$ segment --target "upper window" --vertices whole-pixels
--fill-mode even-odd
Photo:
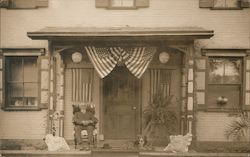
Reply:
[[[6,92],[6,106],[8,107],[21,108],[26,107],[28,108],[33,107],[37,107],[38,105],[38,68],[37,63],[38,57],[22,57],[18,56],[20,57],[6,57],[5,63],[6,71],[6,88],[5,86]]]
[[[236,9],[240,8],[240,5],[239,0],[214,0],[214,7],[212,8],[217,9]]]
[[[223,10],[237,9],[248,8],[250,7],[250,1],[246,0],[200,0],[199,3],[199,7],[202,8],[210,8],[216,10],[222,9]]]
[[[95,0],[96,4],[95,2],[97,8],[101,8],[114,9],[133,9],[144,8],[149,7],[149,0]]]
[[[209,59],[208,82],[208,94],[207,103],[209,104],[208,108],[233,108],[237,107],[241,104],[241,100],[242,80],[242,58],[236,57],[235,58],[231,57],[210,57]]]
[[[135,7],[135,0],[111,0],[110,3],[110,7],[114,7],[112,8],[119,7]]]

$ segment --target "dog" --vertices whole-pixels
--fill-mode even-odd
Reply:
[[[58,136],[54,136],[51,134],[47,134],[44,139],[45,142],[48,148],[48,151],[57,151],[70,150],[70,149],[64,138]]]
[[[144,136],[139,135],[134,143],[134,147],[139,148],[137,149],[142,149],[142,150],[146,149],[147,143],[148,143],[147,138],[148,137]]]

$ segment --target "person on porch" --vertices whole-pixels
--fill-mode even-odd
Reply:
[[[81,132],[82,130],[86,130],[88,134],[88,145],[86,149],[89,149],[90,145],[93,145],[93,132],[98,121],[96,117],[95,118],[93,112],[91,112],[91,109],[88,109],[87,105],[80,105],[80,112],[76,112],[74,115],[73,120],[74,125],[75,123],[75,129],[74,127],[75,132],[75,136],[77,144],[79,147],[83,148],[83,142],[81,136]]]

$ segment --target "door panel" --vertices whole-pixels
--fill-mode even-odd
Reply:
[[[105,121],[104,122],[104,130],[105,138],[110,139],[130,139],[135,138],[137,131],[137,123],[138,119],[137,114],[139,107],[139,80],[135,77],[124,67],[116,67],[103,81],[103,85],[104,117]]]

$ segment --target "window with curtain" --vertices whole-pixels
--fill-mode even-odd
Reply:
[[[209,104],[208,108],[234,108],[239,107],[241,103],[242,83],[242,58],[236,57],[209,57],[208,83],[207,100],[207,104]]]
[[[23,108],[24,106],[25,108],[32,107],[37,107],[38,105],[38,68],[37,63],[38,57],[22,57],[18,56],[20,57],[6,57],[5,64],[6,69],[7,69],[5,73],[6,87],[5,86],[6,92],[6,96],[5,96],[7,107]]]

